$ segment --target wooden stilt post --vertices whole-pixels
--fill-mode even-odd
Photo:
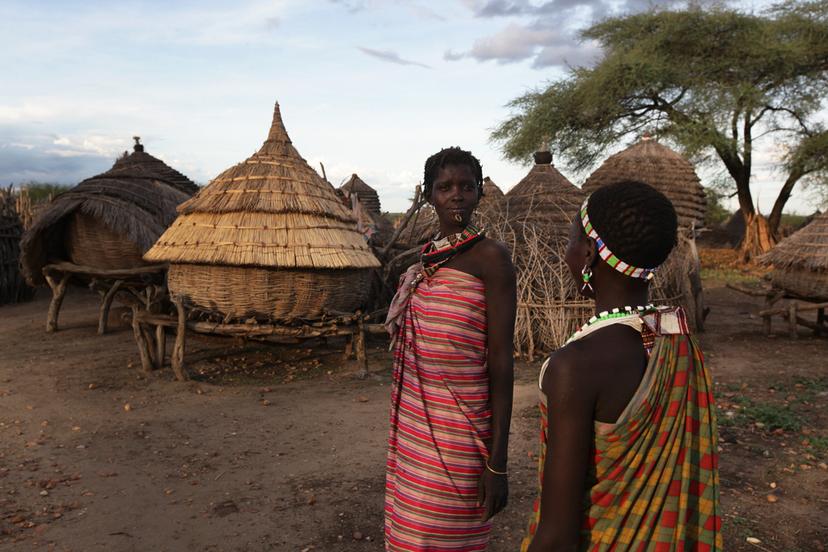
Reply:
[[[98,334],[102,335],[106,333],[107,329],[109,312],[115,295],[118,291],[123,282],[122,280],[116,280],[112,286],[103,296],[99,315]]]
[[[345,343],[345,348],[343,354],[343,360],[347,361],[352,357],[353,353],[354,336],[353,333],[345,337],[346,342]]]
[[[817,313],[816,327],[814,330],[814,336],[819,337],[823,330],[825,330],[824,325],[826,321],[825,308],[818,308]]]
[[[141,371],[145,374],[149,374],[153,368],[148,344],[147,342],[138,317],[138,306],[133,306],[132,326],[134,335],[138,348],[141,364]]]
[[[180,295],[172,300],[176,308],[178,317],[177,322],[177,327],[175,343],[171,355],[171,365],[176,377],[180,381],[184,381],[188,379],[184,366],[185,341],[186,327],[186,315],[183,304],[183,298]]]
[[[366,340],[363,319],[361,315],[358,319],[356,336],[354,338],[356,342],[356,356],[359,367],[358,378],[363,379],[367,376],[368,370],[366,347]]]
[[[788,316],[790,339],[798,339],[797,316],[797,301],[791,301],[789,307]]]
[[[67,284],[70,277],[70,273],[62,273],[58,282],[49,274],[44,271],[44,276],[52,291],[53,296],[49,306],[47,317],[46,331],[51,333],[58,330],[58,319],[59,313],[66,291]]]
[[[162,369],[164,365],[166,354],[166,335],[164,325],[157,325],[156,328],[155,338],[156,350],[156,365],[157,369]]]

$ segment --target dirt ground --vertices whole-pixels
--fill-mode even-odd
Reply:
[[[372,342],[369,378],[359,381],[354,364],[341,358],[342,343],[317,343],[298,348],[202,337],[190,338],[187,359],[193,381],[175,382],[169,368],[144,378],[137,374],[138,357],[131,330],[119,320],[123,312],[113,308],[110,334],[96,336],[97,297],[79,288],[67,295],[57,334],[44,333],[48,296],[41,292],[33,303],[0,307],[0,550],[147,551],[382,550],[382,505],[390,362],[381,340]],[[758,300],[723,287],[725,280],[753,278],[730,269],[708,269],[706,283],[710,317],[701,339],[716,381],[721,427],[721,476],[726,550],[739,551],[823,551],[828,541],[828,338],[816,339],[803,329],[797,342],[789,339],[781,321],[773,338],[762,336]],[[495,520],[491,551],[517,551],[535,491],[538,424],[535,385],[538,364],[518,363],[511,447],[510,507]]]

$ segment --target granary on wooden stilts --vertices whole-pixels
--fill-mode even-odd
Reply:
[[[225,321],[244,319],[275,322],[319,318],[326,314],[353,312],[364,304],[370,291],[371,269],[380,266],[364,237],[358,232],[354,216],[338,197],[333,187],[319,176],[298,153],[285,130],[277,103],[267,139],[256,154],[220,174],[194,197],[179,207],[179,216],[144,257],[150,262],[170,262],[168,284],[172,297],[181,297],[192,309],[221,316]]]
[[[104,296],[98,332],[104,333],[109,305],[120,287],[133,283],[140,286],[155,278],[163,281],[163,267],[151,267],[142,257],[175,218],[177,206],[197,191],[197,186],[185,176],[144,151],[137,136],[133,152],[118,159],[110,170],[86,180],[55,197],[39,214],[29,229],[25,232],[21,244],[23,274],[32,285],[49,284],[53,292],[47,323],[47,331],[57,330],[57,317],[68,282],[93,283]]]
[[[23,232],[22,222],[16,207],[16,199],[13,191],[11,187],[7,189],[0,188],[0,305],[29,301],[33,296],[33,289],[27,285],[20,270],[20,242]]]
[[[677,247],[656,274],[655,282],[651,291],[654,301],[683,305],[695,329],[702,330],[706,311],[703,302],[699,262],[694,230],[703,224],[706,210],[706,195],[692,164],[678,153],[645,134],[640,141],[624,150],[611,156],[587,178],[582,188],[587,194],[603,186],[622,181],[634,180],[646,183],[663,193],[672,203],[678,216],[679,232]]]
[[[760,258],[762,262],[773,267],[770,276],[772,285],[786,292],[789,296],[814,301],[828,302],[828,213],[823,213],[814,218],[809,224],[781,241],[769,252]]]

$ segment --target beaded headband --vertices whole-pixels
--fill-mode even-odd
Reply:
[[[656,268],[637,268],[621,260],[612,253],[600,237],[590,221],[588,216],[587,209],[589,197],[583,203],[580,211],[581,221],[586,234],[596,242],[599,256],[608,264],[613,268],[625,275],[635,278],[640,278],[648,281],[654,278]]]

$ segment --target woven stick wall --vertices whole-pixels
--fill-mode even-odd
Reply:
[[[660,191],[671,200],[677,213],[680,226],[689,227],[694,223],[697,228],[703,224],[706,208],[706,196],[692,164],[676,152],[646,135],[639,142],[610,157],[588,177],[583,186],[583,190],[589,193],[602,186],[624,180],[636,180],[649,184]]]
[[[259,151],[243,162],[223,172],[193,198],[180,206],[177,219],[143,258],[153,262],[166,261],[171,263],[168,280],[171,293],[183,295],[198,309],[230,319],[249,318],[272,321],[284,321],[299,318],[317,318],[327,313],[352,312],[365,302],[370,288],[370,269],[379,265],[364,238],[357,230],[355,217],[337,196],[332,186],[321,178],[296,151],[285,129],[277,103],[269,135]]]
[[[20,254],[20,242],[23,232],[22,222],[16,208],[16,197],[11,187],[7,189],[0,188],[0,305],[28,301],[33,297],[33,289],[27,286],[19,268]]]
[[[772,283],[793,295],[808,299],[828,301],[828,212],[817,216],[806,226],[781,241],[770,251],[758,259],[763,263],[772,266],[771,279]]]
[[[23,272],[29,282],[39,285],[45,284],[41,270],[46,264],[63,261],[101,269],[119,269],[132,268],[145,264],[141,257],[175,218],[177,206],[189,197],[189,193],[182,190],[195,190],[195,184],[157,159],[143,152],[143,146],[136,141],[134,152],[119,159],[109,171],[86,180],[69,190],[58,195],[40,212],[32,225],[25,233],[21,243]]]

